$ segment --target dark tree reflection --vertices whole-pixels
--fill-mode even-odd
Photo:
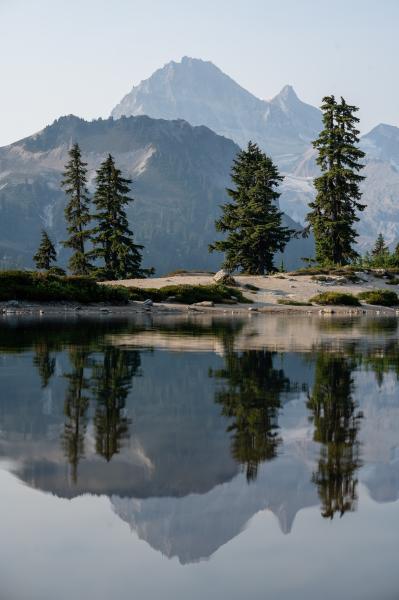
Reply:
[[[355,364],[353,360],[342,355],[323,353],[318,353],[316,361],[315,383],[307,404],[311,414],[310,420],[314,425],[314,440],[322,445],[316,471],[313,475],[313,480],[317,487],[322,506],[322,516],[332,519],[337,512],[342,516],[345,512],[355,510],[357,499],[357,471],[361,465],[360,460],[360,444],[357,438],[360,427],[360,421],[362,414],[357,410],[357,406],[353,399],[354,384],[352,374]]]
[[[276,456],[281,439],[278,433],[278,415],[281,404],[280,397],[283,392],[290,391],[290,382],[283,370],[274,368],[273,363],[273,357],[275,353],[262,350],[251,350],[240,353],[228,352],[225,359],[225,368],[210,374],[225,381],[221,389],[216,392],[215,401],[223,406],[222,414],[233,420],[227,431],[233,432],[232,443],[232,455],[245,471],[248,482],[256,479],[259,464]]]
[[[62,440],[64,451],[71,468],[71,474],[72,480],[76,483],[78,476],[78,466],[85,453],[85,437],[87,426],[87,415],[89,404],[89,397],[85,394],[89,387],[89,381],[85,376],[85,367],[87,366],[88,352],[79,347],[72,347],[69,352],[70,361],[73,371],[65,376],[68,381],[68,383],[64,405],[65,422]]]
[[[94,364],[93,371],[92,389],[96,407],[94,421],[96,436],[96,451],[109,462],[113,455],[119,453],[123,442],[128,437],[130,421],[126,415],[126,399],[131,388],[133,377],[137,375],[141,363],[139,351],[127,351],[111,346],[105,348],[101,361]]]
[[[45,341],[41,341],[35,345],[35,352],[33,360],[33,363],[37,369],[41,382],[42,388],[46,388],[49,382],[55,371],[56,359],[50,355],[50,350],[49,345]]]

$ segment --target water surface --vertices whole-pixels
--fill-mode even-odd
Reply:
[[[397,318],[353,319],[256,315],[233,320],[223,317],[200,316],[135,320],[115,318],[30,318],[4,317],[0,322],[0,532],[0,597],[6,600],[127,599],[296,599],[385,600],[398,598],[399,438],[399,353]]]

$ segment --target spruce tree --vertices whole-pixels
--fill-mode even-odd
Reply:
[[[46,231],[44,229],[42,230],[41,241],[39,247],[36,253],[33,257],[37,269],[41,269],[48,270],[51,268],[51,264],[56,261],[57,254],[54,246]]]
[[[360,182],[365,178],[358,173],[364,166],[359,162],[365,155],[357,146],[359,139],[359,132],[356,127],[359,120],[355,115],[359,108],[347,104],[343,97],[338,104],[334,96],[325,96],[322,105],[324,128],[313,144],[318,153],[316,161],[321,170],[321,175],[313,180],[317,193],[314,201],[310,203],[310,211],[307,216],[307,220],[314,233],[316,245],[316,261],[321,264],[331,263],[341,265],[347,264],[359,256],[353,247],[357,236],[354,225],[359,219],[356,213],[366,208],[361,202]]]
[[[379,262],[385,262],[389,255],[389,249],[386,244],[382,233],[380,233],[377,238],[371,253],[373,260]]]
[[[235,188],[226,190],[232,201],[222,206],[223,215],[215,222],[216,230],[228,234],[226,239],[217,241],[209,246],[210,251],[218,251],[226,253],[223,265],[229,272],[238,269],[253,275],[261,275],[275,270],[273,259],[276,252],[284,250],[285,246],[294,232],[282,225],[282,217],[283,213],[279,210],[277,202],[280,195],[276,188],[282,180],[277,168],[269,157],[264,154],[255,143],[249,142],[247,149],[239,152],[233,164],[231,175]]]
[[[133,240],[133,234],[129,227],[125,209],[126,205],[134,200],[128,196],[131,180],[122,177],[121,171],[116,167],[113,156],[109,155],[97,171],[96,180],[96,189],[93,200],[97,211],[94,217],[98,224],[93,230],[92,240],[94,247],[92,254],[95,258],[103,261],[104,265],[99,268],[98,273],[101,277],[109,279],[119,279],[141,277],[149,272],[141,269],[141,250],[143,246],[135,244]]]
[[[87,163],[82,161],[79,145],[75,143],[69,152],[70,159],[65,168],[63,179],[61,184],[64,188],[69,200],[65,209],[65,215],[69,237],[64,243],[64,246],[71,249],[73,253],[70,258],[68,265],[71,272],[75,275],[88,275],[92,269],[89,260],[89,255],[86,249],[86,243],[90,238],[90,232],[87,227],[91,219],[89,211],[89,199],[87,185]]]

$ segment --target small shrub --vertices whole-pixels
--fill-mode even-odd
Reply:
[[[399,278],[394,277],[392,278],[387,280],[386,283],[386,284],[391,285],[399,285]]]
[[[293,299],[278,299],[277,303],[281,305],[300,306],[311,306],[310,302],[291,300]]]
[[[391,290],[379,289],[375,290],[367,291],[358,294],[358,298],[369,304],[376,305],[385,306],[390,307],[399,305],[399,299],[397,293]]]
[[[85,303],[99,302],[128,303],[129,295],[125,288],[99,285],[92,278],[71,276],[65,277],[50,273],[23,271],[2,271],[0,275],[0,302],[14,299],[19,300],[52,302],[53,301],[67,301]]]
[[[309,302],[315,303],[320,305],[351,306],[361,306],[358,298],[353,295],[348,293],[335,292],[327,292],[321,293],[311,298]]]
[[[127,288],[130,300],[143,301],[149,298],[155,302],[160,302],[164,301],[169,297],[173,296],[176,303],[191,304],[203,301],[212,301],[216,303],[223,303],[224,300],[231,301],[232,297],[236,298],[238,302],[245,303],[251,303],[252,301],[244,297],[241,291],[227,286],[219,285],[185,285],[169,285],[158,289],[152,288],[147,289],[134,287]]]
[[[251,284],[248,283],[244,285],[244,288],[251,291],[258,291],[260,288],[258,286]]]

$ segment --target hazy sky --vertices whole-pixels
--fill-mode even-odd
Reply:
[[[0,0],[0,53],[1,59],[0,146],[36,132],[61,115],[73,113],[88,119],[108,116],[112,108],[131,87],[170,60],[178,60],[185,55],[210,60],[247,89],[261,98],[273,97],[286,83],[292,84],[302,100],[317,105],[324,94],[334,93],[361,107],[362,130],[366,131],[381,121],[399,126],[399,82],[398,73],[399,39],[399,0],[96,0]]]

